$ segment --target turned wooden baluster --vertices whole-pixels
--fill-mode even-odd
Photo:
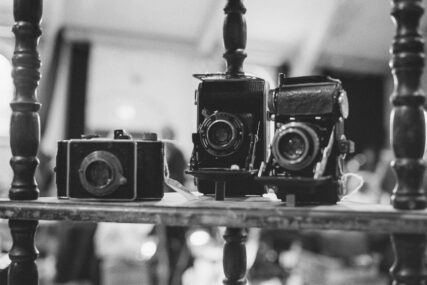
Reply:
[[[41,105],[37,102],[36,91],[40,77],[40,61],[37,49],[38,38],[41,34],[39,23],[41,19],[42,9],[42,0],[14,0],[14,11],[15,23],[13,30],[16,38],[15,51],[12,59],[13,69],[12,74],[15,87],[15,92],[13,100],[11,103],[12,113],[10,128],[10,142],[12,154],[11,164],[14,175],[9,195],[12,200],[30,200],[37,199],[39,192],[34,174],[38,164],[37,153],[40,139],[39,116],[38,112]]]
[[[423,9],[421,0],[395,0],[391,14],[395,19],[397,30],[392,47],[392,58],[390,64],[394,78],[395,88],[391,98],[393,106],[391,117],[391,133],[392,145],[396,159],[392,164],[397,176],[397,184],[393,192],[392,201],[394,207],[400,209],[425,209],[427,200],[422,185],[425,164],[422,159],[425,146],[425,125],[423,109],[425,97],[420,85],[420,81],[424,63],[424,41],[418,30],[419,22]]]
[[[392,234],[392,241],[393,249],[395,256],[395,261],[390,271],[394,280],[393,285],[413,285],[424,284],[427,277],[427,273],[425,266],[424,256],[426,249],[426,236],[423,234]]]
[[[223,36],[224,46],[226,51],[223,55],[227,64],[226,72],[228,75],[235,76],[243,74],[243,62],[247,55],[245,52],[247,36],[246,21],[244,16],[246,9],[242,1],[243,0],[228,0],[228,1],[224,9],[225,14],[226,14],[223,27]]]
[[[38,39],[41,34],[40,25],[42,13],[42,0],[14,0],[14,13],[15,23],[13,30],[16,39],[15,50],[12,60],[13,68],[12,75],[15,87],[15,94],[11,103],[12,113],[10,127],[10,143],[12,155],[10,163],[14,174],[9,195],[11,200],[33,200],[38,198],[39,192],[35,178],[35,173],[38,163],[37,154],[40,138],[39,113],[40,105],[37,100],[36,91],[40,77],[40,61],[37,49]],[[9,224],[12,235],[13,245],[9,255],[12,262],[9,269],[8,280],[9,285],[29,285],[38,284],[37,267],[35,261],[38,254],[34,246],[34,237],[38,223],[37,221],[28,221],[10,220]]]
[[[241,285],[246,284],[246,265],[247,261],[246,256],[246,249],[245,244],[247,240],[247,230],[239,228],[227,228],[224,235],[225,242],[223,260],[223,266],[226,279],[223,282],[224,284],[229,285]]]
[[[393,106],[391,117],[391,133],[392,145],[396,159],[391,163],[397,175],[397,184],[393,192],[392,201],[393,206],[398,209],[426,209],[426,198],[422,183],[425,165],[422,159],[425,145],[425,125],[423,109],[425,97],[420,85],[420,80],[424,65],[424,41],[418,30],[420,19],[424,11],[421,0],[394,0],[391,14],[394,17],[397,29],[392,46],[392,57],[390,64],[394,78],[395,88],[391,98]],[[396,285],[411,284],[424,284],[427,277],[424,260],[424,255],[426,248],[426,234],[392,234],[392,240],[395,257],[395,261],[390,271]]]
[[[12,262],[9,268],[8,279],[8,285],[29,285],[38,284],[38,275],[37,266],[35,262],[38,256],[38,252],[34,245],[34,237],[38,223],[37,221],[11,220],[10,219],[9,224],[13,241],[13,246],[9,253],[9,256]]]
[[[245,51],[247,34],[246,23],[244,16],[246,9],[242,0],[228,0],[224,10],[226,15],[224,20],[223,33],[224,46],[226,51],[223,56],[227,63],[226,74],[233,76],[244,75],[243,66],[243,62],[246,57]],[[224,235],[225,243],[224,247],[223,264],[224,272],[226,279],[222,282],[227,285],[239,285],[246,284],[246,250],[245,243],[247,239],[247,230],[240,228],[227,228]]]

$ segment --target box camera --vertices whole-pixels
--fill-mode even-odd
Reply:
[[[58,142],[58,151],[56,161],[56,180],[59,198],[65,198],[87,200],[123,201],[146,200],[160,200],[163,196],[164,168],[164,148],[163,143],[157,140],[156,133],[146,133],[142,139],[135,140],[123,130],[114,130],[114,139],[86,137],[81,139],[62,140]]]
[[[268,101],[269,115],[274,124],[274,135],[272,139],[269,158],[261,171],[261,181],[273,184],[277,190],[276,195],[283,200],[291,196],[297,204],[335,204],[338,200],[338,195],[342,186],[340,180],[343,170],[343,159],[346,154],[354,151],[354,144],[344,136],[344,120],[348,115],[348,99],[340,81],[329,77],[319,76],[311,76],[287,78],[280,74],[279,81],[279,87],[270,91]],[[262,175],[267,176],[263,180]]]
[[[194,147],[190,165],[190,171],[213,169],[223,170],[228,169],[237,169],[241,171],[250,171],[259,169],[261,162],[266,159],[267,140],[266,113],[266,103],[269,86],[267,82],[262,79],[246,75],[232,76],[225,74],[199,74],[194,76],[201,80],[196,94],[195,103],[197,107],[197,132],[192,135]],[[260,195],[264,193],[263,187],[254,182],[251,176],[247,176],[244,180],[227,182],[227,189],[226,196]],[[200,193],[211,194],[215,193],[215,182],[209,179],[194,178]]]

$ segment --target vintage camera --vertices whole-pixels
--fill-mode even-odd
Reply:
[[[159,200],[163,197],[164,167],[164,148],[163,143],[157,140],[157,135],[153,133],[146,133],[142,139],[133,139],[123,130],[114,130],[114,139],[99,138],[91,136],[87,136],[80,139],[63,140],[58,142],[58,151],[56,161],[56,180],[59,198],[65,198],[87,200],[124,201],[147,200]]]
[[[257,172],[262,161],[266,159],[267,140],[266,113],[266,103],[269,86],[265,80],[248,75],[230,76],[226,74],[196,74],[195,77],[201,80],[196,94],[195,103],[197,107],[197,132],[192,135],[194,147],[190,163],[190,171],[196,172],[200,170],[224,170],[237,169],[241,172]],[[260,195],[264,193],[263,187],[253,182],[253,175],[241,180],[227,182],[226,196]],[[213,194],[215,190],[214,176],[205,178],[194,178],[199,192],[206,194]]]
[[[271,144],[269,158],[260,171],[261,181],[275,186],[277,196],[283,200],[292,197],[297,204],[335,204],[338,200],[338,195],[342,187],[341,178],[343,171],[343,160],[345,155],[354,151],[354,145],[352,141],[347,140],[344,134],[344,120],[348,115],[348,99],[340,81],[329,77],[321,76],[310,76],[287,78],[281,74],[279,78],[279,87],[270,91],[268,99],[269,116],[274,123],[274,134]]]

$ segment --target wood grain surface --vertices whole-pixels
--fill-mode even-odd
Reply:
[[[224,201],[216,201],[213,197],[203,196],[194,200],[189,200],[176,193],[166,193],[164,199],[160,201],[142,202],[87,202],[75,200],[59,200],[55,197],[47,198],[41,198],[36,201],[12,201],[8,199],[0,199],[0,218],[11,219],[48,220],[61,220],[107,222],[146,223],[187,226],[191,225],[241,227],[255,227],[283,229],[353,230],[374,232],[415,233],[427,233],[427,210],[397,210],[387,205],[357,203],[349,201],[341,202],[336,205],[330,206],[300,207],[286,207],[284,203],[272,201],[267,198],[257,197],[228,199]]]

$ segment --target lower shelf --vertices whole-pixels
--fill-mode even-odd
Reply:
[[[203,226],[254,227],[278,229],[313,230],[348,230],[378,232],[411,233],[427,233],[427,210],[415,211],[398,211],[387,205],[365,204],[346,201],[332,206],[298,207],[287,207],[281,202],[274,202],[262,197],[236,198],[216,201],[211,197],[204,196],[194,200],[189,200],[176,193],[166,193],[164,198],[160,201],[144,202],[85,202],[73,200],[59,200],[55,197],[48,197],[33,201],[11,201],[7,199],[0,199],[0,218],[7,219],[42,220],[61,220],[95,222],[146,223],[186,226],[196,225]]]

